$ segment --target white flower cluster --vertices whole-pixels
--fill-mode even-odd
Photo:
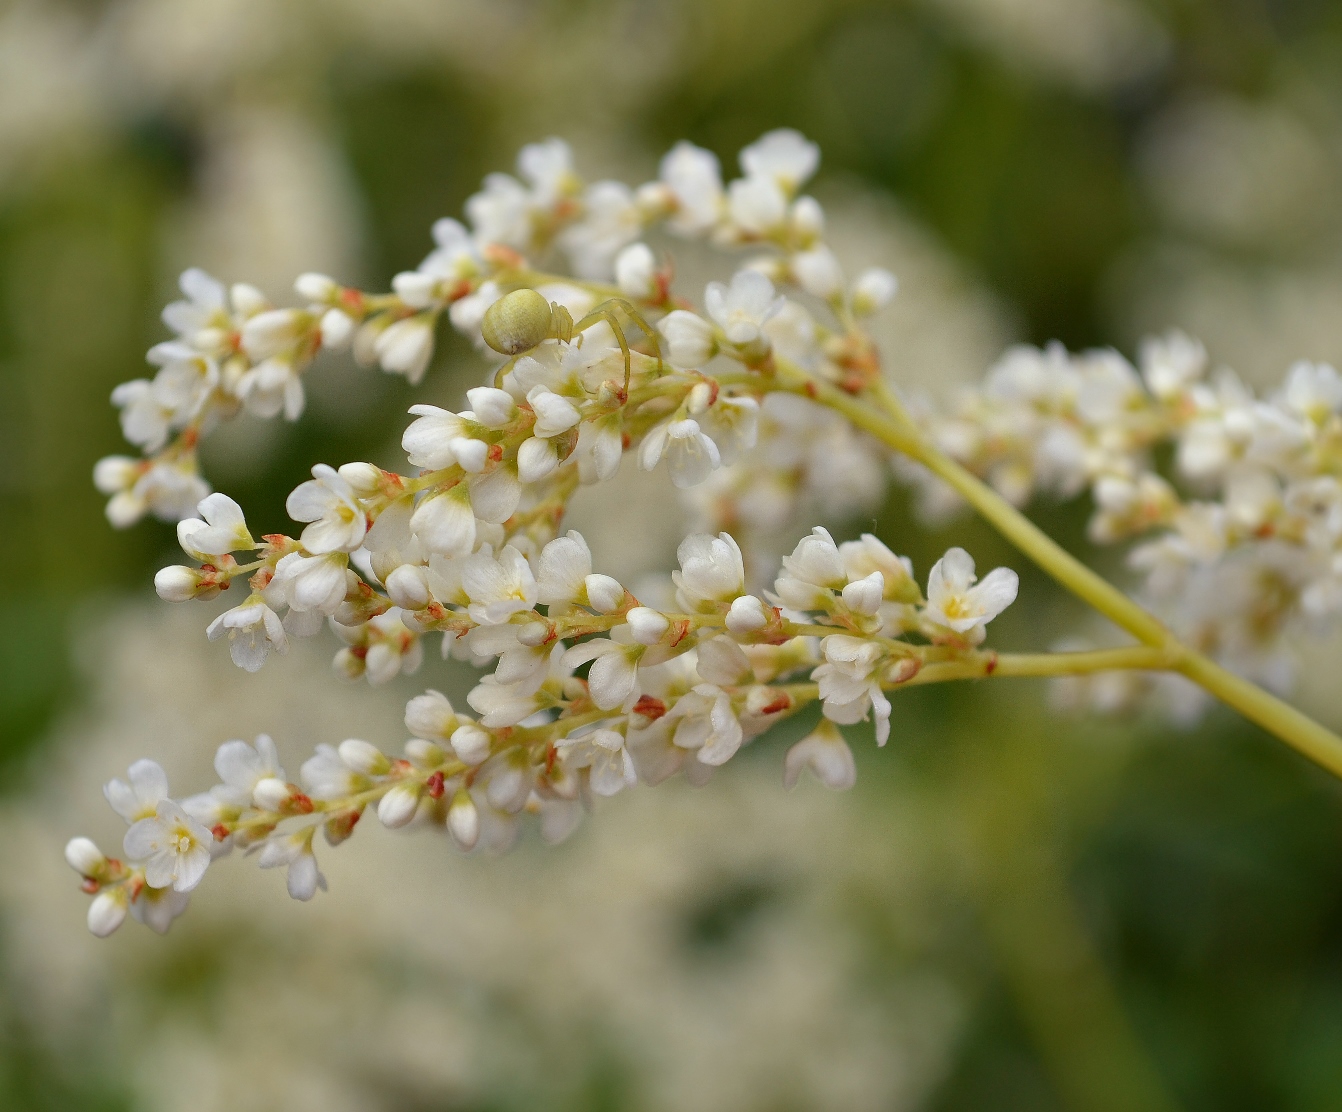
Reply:
[[[1260,399],[1228,368],[1211,369],[1203,345],[1177,333],[1143,344],[1137,368],[1113,350],[1070,355],[1059,346],[1013,349],[989,373],[981,389],[964,392],[948,415],[925,405],[917,415],[944,452],[982,476],[1013,503],[1023,504],[1038,491],[1066,498],[1088,490],[1094,505],[1089,536],[1098,544],[1141,539],[1128,555],[1129,566],[1143,577],[1139,598],[1186,642],[1212,655],[1234,671],[1280,690],[1289,686],[1293,671],[1292,643],[1301,632],[1318,631],[1342,612],[1342,377],[1327,365],[1300,363],[1291,368],[1280,391]],[[1151,685],[1135,675],[1068,682],[1071,691],[1085,683],[1105,707],[1125,706]],[[921,469],[908,469],[934,515],[948,508],[947,489]],[[1169,448],[1172,474],[1159,473],[1160,448]]]
[[[820,527],[799,542],[764,598],[746,592],[742,554],[730,534],[690,536],[679,546],[674,611],[645,606],[614,578],[594,572],[586,541],[575,531],[551,541],[529,557],[510,543],[496,555],[486,542],[471,554],[433,557],[410,574],[416,598],[401,598],[399,625],[406,639],[435,628],[472,660],[495,665],[467,697],[475,719],[432,689],[408,703],[404,723],[413,736],[398,759],[357,738],[320,748],[301,768],[301,785],[289,782],[269,737],[224,743],[214,761],[221,782],[204,793],[175,801],[160,766],[146,759],[106,786],[107,800],[130,825],[123,844],[126,861],[107,858],[87,839],[75,838],[66,856],[95,896],[88,919],[94,934],[107,935],[130,913],[161,932],[181,910],[213,859],[235,846],[258,852],[260,867],[286,866],[290,895],[306,901],[324,884],[312,847],[319,826],[332,846],[347,838],[370,804],[384,826],[440,825],[462,851],[507,849],[523,812],[537,814],[547,840],[562,840],[596,798],[683,772],[692,783],[703,784],[747,742],[810,703],[820,700],[824,721],[786,755],[785,783],[791,787],[805,768],[831,788],[851,788],[856,776],[852,752],[835,726],[874,717],[878,745],[889,737],[891,706],[885,690],[914,680],[924,663],[972,656],[989,622],[1016,598],[1016,573],[999,568],[976,583],[972,558],[955,548],[932,568],[924,596],[908,563],[871,535],[840,545]],[[347,569],[342,561],[330,572],[285,573],[289,606],[323,597],[339,621]],[[189,536],[238,541],[242,525],[217,513]],[[325,559],[293,550],[280,557],[278,568],[292,567]],[[380,639],[361,660],[371,673],[373,652],[387,643]],[[342,637],[355,646],[363,635],[342,630]],[[239,662],[253,662],[253,640]],[[355,588],[350,606],[367,596]]]

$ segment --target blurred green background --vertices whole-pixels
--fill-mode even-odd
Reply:
[[[440,894],[408,899],[323,855],[334,886],[321,912],[270,901],[259,924],[247,903],[277,879],[252,876],[157,940],[132,923],[106,944],[81,935],[84,906],[58,852],[130,757],[188,748],[176,767],[202,771],[218,741],[271,725],[294,772],[306,745],[357,727],[396,745],[400,689],[373,706],[326,675],[319,653],[261,688],[222,675],[195,615],[164,618],[148,584],[173,535],[159,523],[112,533],[89,477],[95,459],[123,449],[108,393],[141,373],[179,269],[194,262],[285,299],[292,274],[314,268],[376,288],[425,254],[431,221],[456,212],[487,170],[509,168],[518,144],[554,133],[570,138],[590,175],[651,176],[658,154],[683,136],[724,159],[769,127],[797,126],[823,147],[820,193],[835,218],[876,210],[919,261],[900,271],[920,329],[1128,350],[1144,332],[1182,325],[1262,387],[1295,358],[1342,361],[1342,5],[1322,0],[0,0],[0,615],[0,735],[7,856],[0,879],[0,1108],[25,1109],[594,1109],[1261,1110],[1342,1108],[1342,789],[1325,775],[1224,711],[1185,732],[1143,718],[1116,723],[1059,719],[1033,684],[919,690],[898,697],[894,742],[878,753],[859,731],[860,788],[835,802],[810,783],[788,798],[776,787],[783,743],[764,739],[704,791],[631,792],[558,851],[527,844],[506,862],[443,863],[446,850],[382,838],[361,866]],[[416,395],[402,381],[329,363],[302,423],[279,430],[241,422],[207,451],[206,473],[261,522],[283,522],[282,499],[314,461],[394,457],[401,413]],[[985,566],[1020,558],[972,521],[929,533],[894,487],[876,530],[924,571],[949,542],[966,544]],[[1037,646],[1076,625],[1077,610],[1029,571],[999,643]],[[1342,723],[1336,644],[1308,649],[1301,701],[1333,726]],[[1083,506],[1033,508],[1046,529],[1121,576],[1118,558],[1086,548]],[[478,375],[464,344],[445,339],[427,390],[449,400]],[[948,369],[909,355],[911,388],[972,379],[993,356],[985,346]],[[432,659],[415,683],[465,690]],[[917,302],[919,274],[936,274],[937,293]],[[248,694],[295,726],[265,722]],[[625,979],[582,973],[628,962]]]

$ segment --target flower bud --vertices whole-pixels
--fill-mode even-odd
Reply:
[[[884,595],[884,577],[880,571],[874,571],[865,577],[846,585],[842,591],[843,602],[852,612],[873,617],[878,611]]]
[[[295,281],[294,288],[299,297],[311,302],[324,303],[332,301],[339,295],[340,287],[333,279],[325,275],[313,272],[307,272],[300,275]]]
[[[545,297],[533,289],[519,289],[506,294],[485,311],[481,325],[482,335],[487,345],[501,354],[513,356],[532,350],[551,335],[552,309]]]
[[[443,764],[446,758],[446,754],[442,748],[433,742],[418,738],[413,738],[406,741],[405,750],[407,758],[417,767],[423,769],[434,769]]]
[[[320,323],[321,338],[323,346],[332,350],[341,350],[349,344],[356,326],[353,318],[340,309],[332,308],[323,314]]]
[[[107,866],[107,859],[90,839],[83,837],[74,837],[65,846],[65,860],[80,875],[98,880]]]
[[[603,614],[611,614],[619,611],[624,599],[625,589],[618,581],[609,576],[601,574],[589,574],[583,579],[589,603],[594,609]]]
[[[697,417],[705,412],[711,403],[713,396],[713,388],[706,382],[698,382],[689,392],[686,398],[686,410],[692,415]]]
[[[670,622],[663,614],[649,607],[634,607],[625,616],[633,640],[639,644],[650,645],[657,644],[669,628]]]
[[[450,440],[449,446],[457,462],[463,470],[476,475],[482,472],[488,459],[489,444],[484,441],[461,437]]]
[[[626,297],[637,300],[651,299],[656,293],[656,261],[652,251],[645,243],[634,243],[623,249],[615,259],[616,280],[621,292]]]
[[[230,301],[234,310],[245,317],[251,317],[269,308],[269,302],[263,293],[253,285],[246,283],[235,283],[230,290]]]
[[[703,366],[713,356],[715,349],[712,326],[706,321],[692,312],[676,309],[658,322],[656,327],[666,341],[665,354],[667,361],[679,369],[696,369]]]
[[[860,316],[870,315],[884,308],[894,297],[899,286],[895,276],[883,268],[871,268],[858,275],[852,290],[852,308],[854,313]]]
[[[409,271],[396,274],[393,279],[392,287],[405,305],[417,309],[429,308],[435,300],[435,291],[439,280],[434,276],[417,271]]]
[[[426,569],[418,565],[405,564],[397,567],[387,577],[385,583],[389,596],[396,605],[408,611],[419,610],[428,604],[432,596],[428,585]]]
[[[416,783],[400,783],[391,788],[380,800],[377,811],[379,820],[390,830],[405,826],[413,819],[417,811],[422,787]]]
[[[477,387],[466,391],[469,405],[479,423],[489,428],[500,429],[505,427],[513,421],[517,413],[517,406],[512,396],[503,390],[491,387]]]
[[[813,197],[803,195],[793,204],[790,217],[793,233],[796,238],[804,244],[811,244],[823,234],[825,221],[823,209]]]
[[[343,679],[351,681],[357,680],[363,676],[366,670],[366,666],[363,658],[353,652],[352,648],[346,647],[339,650],[335,655],[332,662],[332,668],[336,675]]]
[[[111,495],[127,489],[135,483],[140,473],[139,461],[123,456],[109,456],[101,459],[96,463],[94,470],[94,483],[97,490],[104,494]]]
[[[785,758],[784,785],[789,790],[795,787],[802,769],[809,769],[825,786],[835,790],[848,790],[856,783],[856,768],[852,752],[836,726],[827,719],[823,719],[812,733],[791,747]]]
[[[266,777],[257,782],[253,790],[252,797],[253,805],[262,811],[280,812],[294,795],[294,788],[284,781],[275,777]]]
[[[524,441],[518,450],[517,457],[518,475],[519,481],[525,484],[535,483],[548,476],[558,467],[559,459],[556,447],[549,439],[533,436]]]
[[[391,763],[388,757],[372,744],[359,739],[347,739],[338,746],[338,753],[341,761],[354,771],[367,775],[384,775],[391,770]]]
[[[372,464],[361,462],[342,464],[338,470],[339,477],[351,486],[357,496],[366,497],[374,494],[381,490],[384,480],[382,471]]]
[[[454,731],[451,737],[451,746],[458,759],[469,766],[479,765],[489,757],[493,738],[487,731],[474,724],[464,724]]]
[[[829,301],[839,294],[843,287],[843,275],[839,264],[832,251],[823,243],[811,249],[797,254],[792,259],[792,268],[799,284],[806,292],[819,299]]]
[[[87,920],[89,930],[97,937],[101,938],[109,936],[122,924],[128,911],[129,901],[124,887],[120,886],[100,892],[93,900],[89,907]]]
[[[516,636],[519,644],[532,648],[538,647],[546,643],[550,636],[551,632],[550,626],[546,622],[531,621],[517,628]]]
[[[407,703],[404,722],[408,730],[418,738],[447,740],[458,726],[458,719],[449,700],[438,691],[429,690],[422,695],[414,697]]]
[[[164,601],[181,602],[198,598],[213,597],[220,589],[212,583],[205,585],[205,577],[195,569],[179,565],[161,568],[155,575],[154,580],[155,591]]]
[[[479,815],[476,806],[465,788],[458,790],[449,807],[447,821],[449,830],[457,844],[464,850],[471,850],[478,841],[480,829]]]
[[[740,634],[754,632],[767,625],[769,618],[768,613],[760,599],[752,595],[742,595],[733,600],[725,620],[726,628],[731,632]]]

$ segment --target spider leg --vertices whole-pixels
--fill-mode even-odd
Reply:
[[[596,307],[574,325],[575,333],[583,331],[587,327],[600,321],[604,321],[611,327],[623,354],[625,370],[624,389],[627,395],[630,383],[632,367],[631,353],[621,322],[611,306],[613,302],[608,301]]]

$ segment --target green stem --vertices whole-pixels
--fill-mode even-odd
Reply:
[[[991,524],[1056,581],[1146,645],[1162,650],[1166,669],[1179,672],[1332,773],[1342,778],[1342,738],[1257,686],[1233,674],[1179,640],[1152,615],[1065,550],[980,479],[929,443],[886,389],[877,390],[877,400],[887,406],[890,416],[867,400],[846,393],[779,360],[774,388],[807,396],[845,415],[853,424],[922,465],[947,483]]]

